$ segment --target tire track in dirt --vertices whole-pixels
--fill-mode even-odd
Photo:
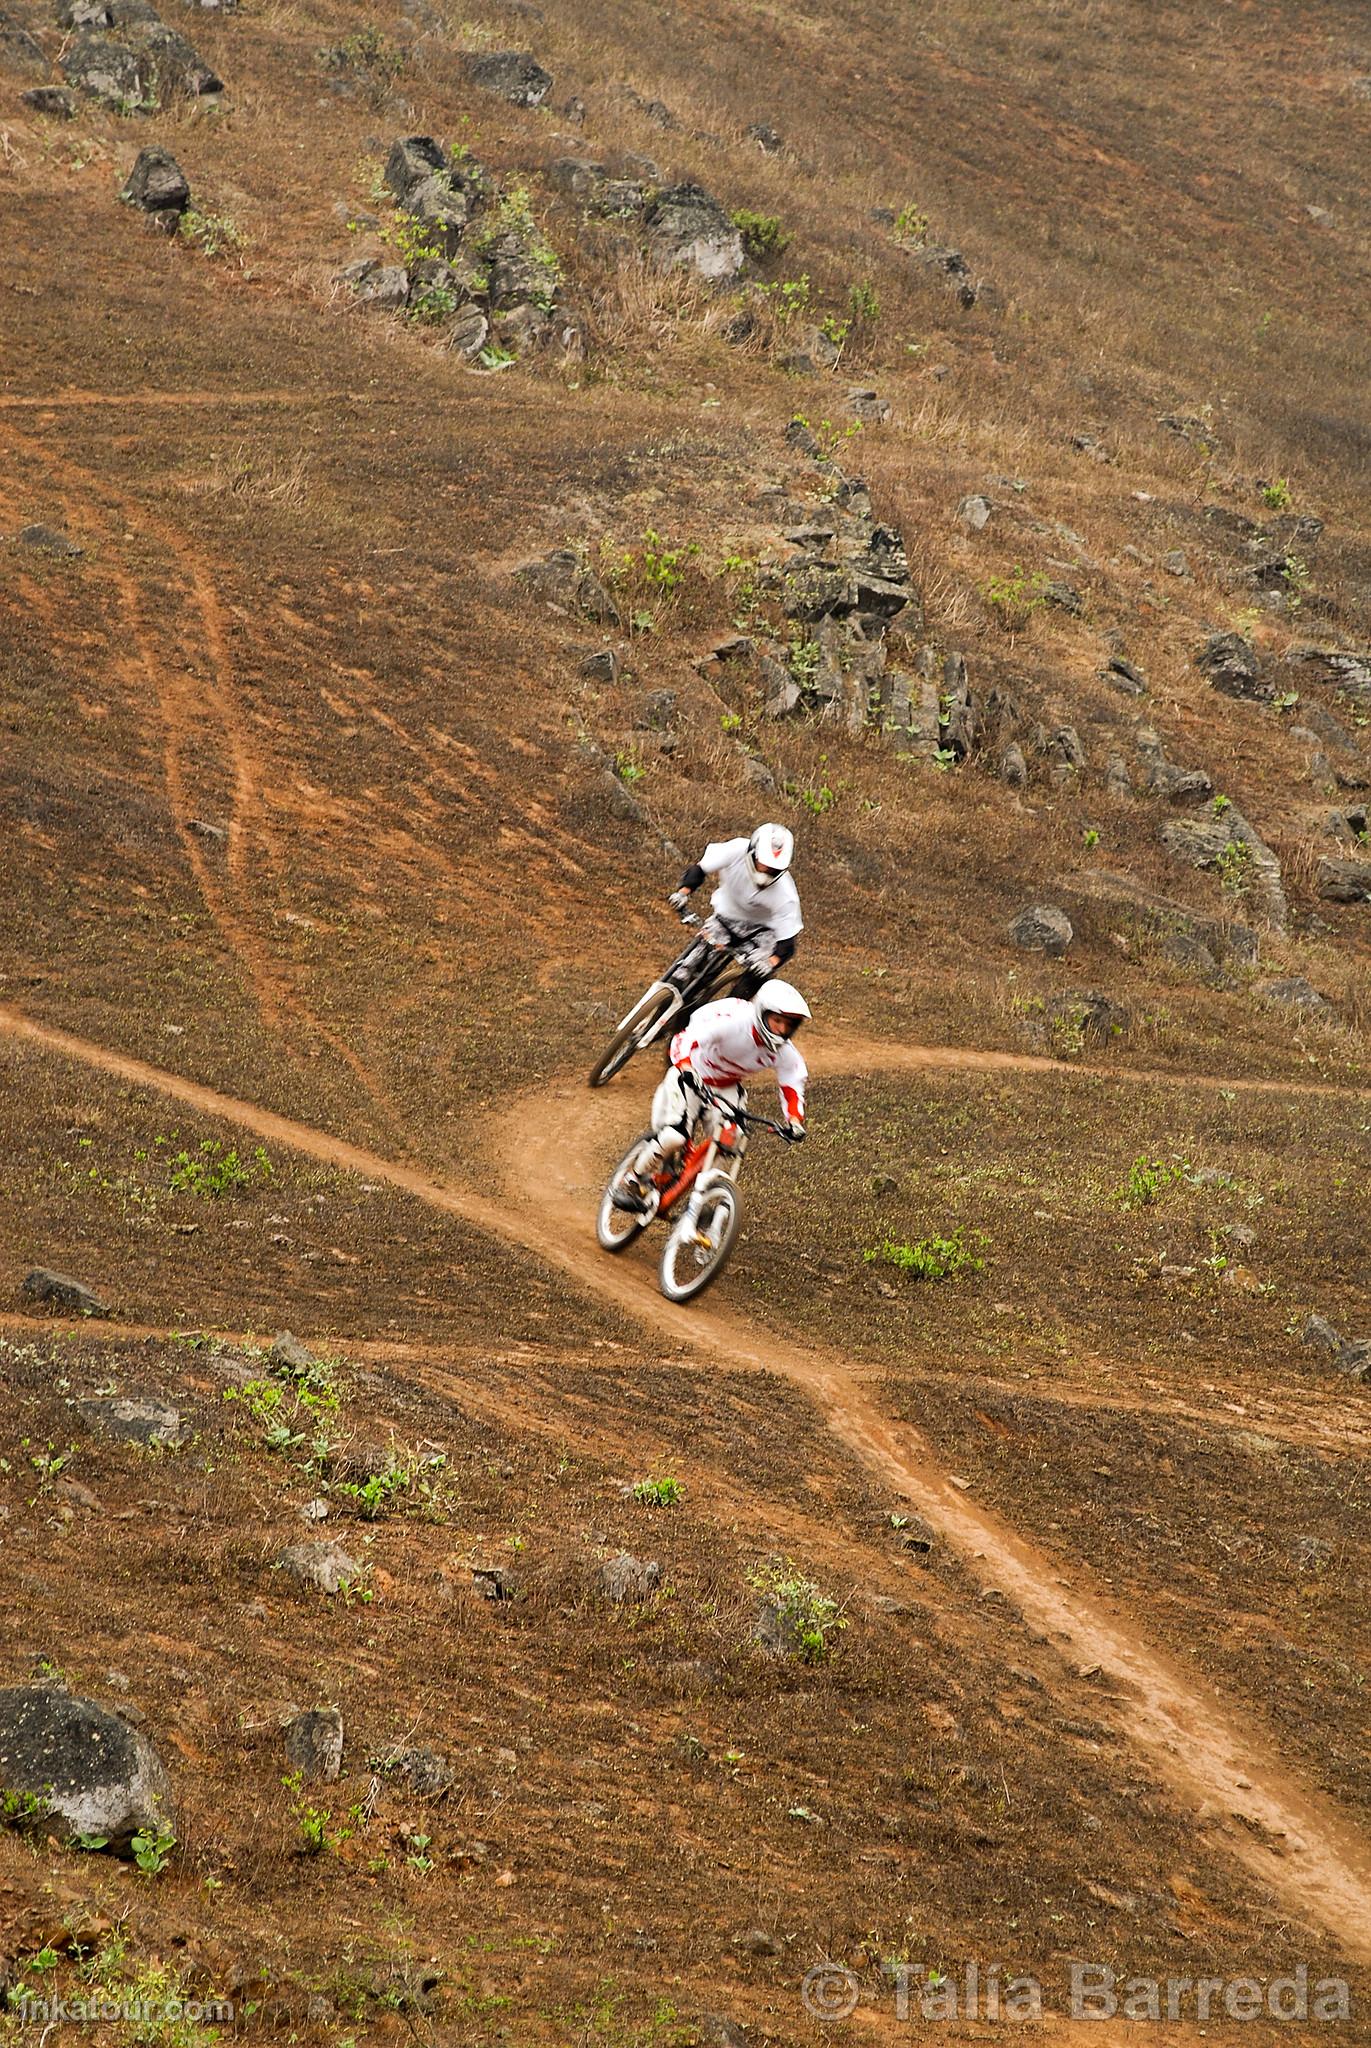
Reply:
[[[1203,1820],[1221,1829],[1225,1845],[1289,1910],[1329,1931],[1351,1958],[1371,1962],[1371,1847],[1333,1806],[1284,1767],[1267,1731],[1244,1725],[1235,1712],[1112,1614],[1081,1566],[1069,1582],[1056,1563],[954,1487],[929,1444],[911,1427],[882,1416],[842,1356],[764,1333],[727,1312],[679,1308],[659,1297],[649,1278],[606,1256],[591,1266],[589,1221],[599,1183],[566,1179],[567,1157],[595,1158],[619,1104],[570,1082],[515,1105],[501,1132],[502,1157],[514,1181],[509,1207],[441,1178],[54,1028],[0,1005],[0,1033],[149,1088],[333,1167],[383,1181],[557,1267],[578,1287],[611,1301],[633,1319],[703,1353],[725,1372],[739,1366],[784,1377],[810,1397],[824,1423],[897,1498],[911,1502],[984,1584],[998,1589],[1029,1628],[1045,1636],[1068,1665],[1098,1668],[1114,1688],[1106,1710],[1170,1789]],[[1035,1071],[1029,1059],[1000,1055],[1002,1069]],[[826,1066],[838,1072],[843,1051],[830,1040]],[[926,1064],[947,1065],[946,1053],[937,1048]],[[896,1064],[915,1065],[911,1047]]]
[[[163,726],[163,776],[173,820],[202,899],[245,971],[265,1024],[279,1035],[286,1054],[301,1066],[304,1059],[281,1030],[284,1013],[325,1042],[350,1070],[394,1134],[405,1128],[398,1108],[359,1053],[308,1009],[256,933],[241,908],[252,887],[247,863],[255,834],[279,869],[279,854],[272,847],[244,725],[236,706],[233,665],[225,618],[214,584],[202,560],[173,527],[147,513],[136,500],[36,438],[13,429],[14,438],[59,481],[76,488],[89,530],[93,505],[103,494],[129,525],[154,537],[173,556],[186,580],[199,618],[212,679],[206,687],[181,663],[159,660],[138,584],[119,563],[116,545],[109,548],[101,564],[113,583],[137,659]],[[191,755],[197,712],[207,702],[222,734],[232,791],[225,863],[233,890],[224,889],[192,824],[194,812],[182,764]]]

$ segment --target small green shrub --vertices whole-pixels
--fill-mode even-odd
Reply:
[[[894,233],[898,241],[919,244],[927,239],[930,227],[929,217],[914,204],[908,203],[897,214],[894,226]]]
[[[172,1158],[168,1187],[171,1193],[186,1193],[214,1200],[241,1188],[248,1188],[259,1178],[271,1180],[274,1170],[263,1146],[254,1147],[251,1164],[244,1162],[235,1148],[225,1149],[219,1141],[205,1139],[194,1154],[184,1150]]]
[[[1230,839],[1217,857],[1216,866],[1220,881],[1224,889],[1235,895],[1244,894],[1249,886],[1253,856],[1251,847],[1247,842]]]
[[[886,1236],[877,1246],[863,1251],[864,1262],[891,1264],[913,1280],[935,1282],[985,1270],[985,1259],[979,1255],[988,1241],[982,1233],[976,1233],[968,1244],[964,1226],[958,1226],[949,1237],[932,1236],[910,1244]]]
[[[324,69],[368,83],[381,95],[388,90],[406,69],[406,54],[374,24],[366,24],[349,33],[338,42],[319,51],[318,60]]]
[[[1049,580],[1044,573],[1027,574],[1020,563],[1016,563],[1008,574],[992,576],[983,588],[984,599],[998,615],[1008,631],[1022,630],[1034,613],[1046,604],[1045,590]]]
[[[838,1602],[821,1591],[816,1582],[800,1572],[790,1558],[774,1558],[754,1569],[747,1574],[748,1582],[775,1611],[783,1635],[790,1641],[802,1662],[813,1664],[824,1662],[835,1646],[835,1639],[849,1624]]]
[[[803,315],[808,309],[810,302],[810,279],[806,272],[796,278],[779,280],[765,288],[776,300],[778,317],[785,323]]]
[[[1281,477],[1266,483],[1261,490],[1262,503],[1270,510],[1280,512],[1288,510],[1294,502],[1288,479]]]
[[[189,205],[182,214],[178,229],[180,237],[194,246],[211,259],[222,257],[245,246],[245,238],[232,216],[204,212]]]
[[[739,230],[746,255],[754,261],[760,263],[782,254],[791,242],[792,236],[782,228],[778,216],[761,214],[741,207],[731,215],[733,225]]]
[[[154,1823],[133,1836],[131,1844],[136,1866],[145,1876],[159,1876],[164,1871],[177,1841],[175,1834],[162,1823]]]
[[[666,1476],[659,1479],[643,1479],[633,1483],[632,1496],[638,1503],[655,1507],[671,1507],[679,1504],[683,1495],[682,1483],[674,1477]]]
[[[1111,1199],[1127,1209],[1154,1206],[1160,1201],[1166,1189],[1183,1177],[1183,1167],[1139,1154],[1131,1164],[1127,1177],[1121,1185],[1112,1191]]]

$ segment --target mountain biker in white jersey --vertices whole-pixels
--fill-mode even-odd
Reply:
[[[651,1114],[653,1132],[640,1149],[630,1177],[613,1195],[614,1207],[641,1214],[651,1206],[646,1184],[651,1175],[683,1150],[702,1107],[704,1090],[740,1108],[745,1101],[744,1083],[763,1073],[775,1071],[784,1117],[784,1135],[793,1142],[805,1137],[805,1095],[808,1067],[792,1040],[811,1012],[805,1000],[789,982],[771,978],[750,1001],[729,997],[702,1006],[670,1042],[670,1064],[654,1095]]]
[[[688,867],[668,901],[678,913],[684,910],[691,893],[709,876],[717,879],[702,936],[722,948],[741,940],[750,943],[750,964],[730,994],[747,1000],[793,956],[803,925],[799,897],[790,869],[793,857],[793,836],[786,827],[767,822],[748,836],[708,844],[699,862]]]

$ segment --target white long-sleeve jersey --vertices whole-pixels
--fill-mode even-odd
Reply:
[[[765,887],[758,887],[747,859],[749,841],[745,836],[722,842],[710,842],[698,862],[706,876],[718,879],[711,900],[715,913],[734,924],[759,926],[774,940],[794,939],[802,929],[802,914],[796,885],[788,872]]]
[[[804,1121],[807,1065],[795,1045],[785,1040],[775,1050],[760,1035],[752,1002],[728,997],[703,1006],[671,1041],[670,1058],[675,1068],[690,1069],[705,1086],[716,1089],[745,1083],[770,1070],[775,1072],[785,1114],[792,1122]]]

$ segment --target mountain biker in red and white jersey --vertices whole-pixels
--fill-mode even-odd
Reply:
[[[712,915],[704,922],[703,936],[722,947],[742,939],[750,944],[750,964],[730,993],[741,999],[753,998],[764,981],[791,960],[803,925],[800,900],[790,869],[793,858],[793,837],[787,828],[770,822],[759,826],[750,836],[709,843],[699,861],[686,869],[680,884],[668,899],[674,910],[683,911],[692,892],[709,876],[718,881],[711,898]]]
[[[807,1065],[792,1040],[811,1012],[805,1000],[789,982],[771,978],[750,1001],[729,997],[704,1005],[670,1042],[670,1065],[654,1095],[651,1114],[653,1136],[643,1142],[630,1177],[612,1197],[615,1207],[641,1214],[650,1207],[646,1184],[651,1175],[684,1149],[703,1103],[702,1089],[741,1108],[746,1082],[768,1071],[775,1071],[784,1115],[784,1133],[792,1142],[804,1139]]]

